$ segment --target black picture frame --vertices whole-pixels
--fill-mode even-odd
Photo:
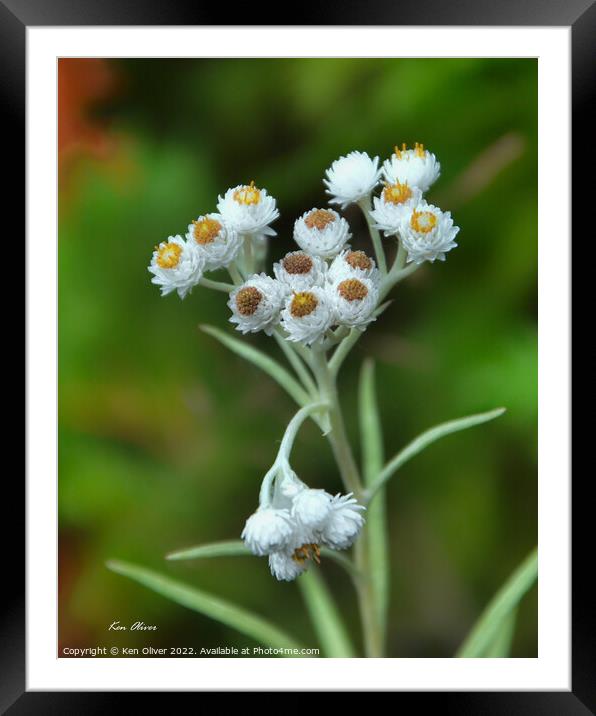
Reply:
[[[570,26],[572,30],[572,111],[574,186],[572,206],[580,220],[579,208],[593,205],[592,180],[580,179],[579,174],[594,155],[592,138],[587,130],[593,128],[594,82],[595,73],[596,7],[593,0],[499,0],[461,0],[448,3],[441,0],[367,0],[338,0],[292,8],[294,25],[393,25]],[[227,25],[226,19],[233,15],[236,25],[287,24],[283,14],[270,7],[264,10],[268,18],[254,16],[254,7],[244,3],[232,12],[229,7],[176,1],[142,0],[0,0],[0,46],[1,50],[0,77],[5,145],[5,177],[11,177],[5,186],[5,207],[26,208],[22,190],[24,183],[25,110],[26,28],[30,26],[142,25]],[[396,709],[415,697],[417,707],[426,706],[442,714],[571,715],[585,715],[596,711],[596,624],[593,595],[588,583],[594,560],[590,550],[592,522],[588,519],[590,479],[574,484],[573,515],[572,692],[399,692],[392,695]],[[129,693],[26,692],[25,678],[24,548],[18,544],[23,531],[4,520],[4,574],[12,577],[4,580],[5,603],[0,618],[0,712],[13,715],[118,712],[130,708],[133,699],[149,695],[154,707],[170,696],[144,692]],[[23,504],[24,488],[15,477],[5,475],[3,504],[14,506]],[[593,230],[585,238],[593,244]],[[18,507],[9,509],[18,519]],[[23,225],[22,218],[15,227]]]

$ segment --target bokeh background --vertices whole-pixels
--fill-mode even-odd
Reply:
[[[173,563],[163,561],[166,552],[196,544],[238,537],[294,406],[280,387],[197,329],[202,322],[232,330],[223,294],[198,289],[182,303],[175,295],[162,300],[146,269],[154,245],[171,234],[184,233],[191,218],[214,209],[218,192],[253,179],[276,197],[282,214],[270,254],[274,261],[290,249],[293,220],[305,210],[325,204],[322,174],[335,158],[355,148],[388,157],[395,143],[421,141],[440,157],[443,172],[428,199],[451,211],[462,231],[445,264],[427,265],[395,290],[393,306],[368,331],[344,367],[341,384],[351,435],[357,442],[356,393],[358,370],[363,356],[374,356],[388,456],[424,429],[442,421],[504,405],[509,411],[495,422],[443,439],[407,465],[392,481],[388,493],[391,551],[390,656],[451,656],[488,600],[537,541],[537,64],[531,59],[416,59],[126,60],[64,59],[59,62],[60,225],[59,230],[59,646],[252,646],[250,639],[160,597],[106,569],[105,559],[119,558],[151,567],[263,614],[312,647],[316,642],[296,586],[271,579],[265,559],[237,558]],[[309,484],[335,492],[341,489],[330,452],[312,423],[301,431],[294,454],[295,467]],[[512,655],[537,655],[536,588],[522,603]],[[358,623],[355,599],[346,576],[332,563],[322,570],[354,632]],[[156,634],[106,632],[113,620],[158,624]],[[352,207],[344,213],[358,237],[354,244],[365,248],[363,218]],[[278,355],[272,340],[258,336],[245,339]]]

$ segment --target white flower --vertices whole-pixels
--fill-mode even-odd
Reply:
[[[229,320],[233,323],[237,324],[236,329],[243,333],[263,331],[270,336],[279,319],[279,313],[286,295],[286,288],[276,280],[263,273],[253,275],[243,284],[231,292],[228,305],[233,314]]]
[[[373,313],[376,307],[378,298],[378,288],[372,280],[365,278],[346,278],[328,287],[333,297],[337,323],[362,328],[375,319]]]
[[[292,581],[306,570],[309,564],[306,558],[295,558],[294,553],[282,552],[275,552],[269,555],[269,564],[272,575],[280,581]]]
[[[354,251],[348,248],[335,257],[328,270],[327,278],[330,283],[336,283],[344,279],[351,278],[369,278],[377,285],[380,277],[374,260],[363,251],[359,250]]]
[[[288,546],[292,540],[294,532],[294,526],[290,518],[290,512],[286,509],[277,509],[270,507],[260,508],[248,518],[241,536],[247,546],[255,555],[262,556],[282,549]]]
[[[422,191],[416,186],[411,187],[406,183],[402,184],[398,182],[385,186],[380,196],[373,199],[374,208],[369,212],[375,223],[377,228],[383,230],[386,236],[399,234],[404,219],[410,215],[414,207],[421,201]]]
[[[241,185],[228,189],[223,197],[219,196],[217,207],[225,222],[229,224],[241,235],[251,234],[261,236],[275,236],[276,232],[268,225],[279,217],[275,199],[267,194],[267,190],[257,188],[252,181],[250,185]]]
[[[360,511],[366,509],[350,494],[342,496],[338,494],[331,499],[328,515],[321,534],[322,540],[333,549],[340,550],[346,549],[351,546],[357,537],[364,523],[364,519]]]
[[[200,217],[189,225],[186,237],[189,244],[194,246],[205,257],[205,266],[207,270],[215,270],[228,265],[235,259],[242,245],[242,240],[232,226],[226,224],[221,214],[212,213]]]
[[[370,158],[366,152],[353,151],[346,156],[341,157],[332,163],[331,167],[326,170],[326,177],[323,181],[327,187],[326,193],[332,196],[329,203],[338,204],[344,209],[348,204],[356,202],[371,193],[379,180],[381,172],[379,168],[379,157]]]
[[[307,529],[318,530],[322,528],[329,515],[332,501],[332,496],[324,490],[307,488],[299,492],[293,499],[291,515],[302,525]]]
[[[395,152],[383,165],[383,172],[387,181],[392,184],[399,183],[403,184],[407,183],[410,187],[417,187],[424,193],[440,177],[440,164],[436,159],[435,155],[424,149],[424,145],[416,143],[414,149],[407,149],[405,143],[400,150],[395,146]]]
[[[335,211],[326,209],[312,209],[296,221],[294,227],[294,240],[307,253],[324,258],[332,258],[340,251],[351,237],[348,222]]]
[[[320,286],[324,285],[327,268],[327,264],[317,256],[313,256],[301,251],[289,252],[281,261],[273,264],[273,270],[275,275],[278,280],[292,289],[299,291],[309,288],[316,285]]]
[[[458,245],[454,240],[459,231],[459,227],[454,226],[450,212],[443,212],[435,206],[422,202],[403,223],[400,234],[402,242],[408,253],[407,261],[419,264],[425,261],[433,262],[437,259],[444,261],[446,252]]]
[[[150,282],[160,286],[162,297],[176,290],[182,300],[201,279],[206,259],[178,235],[169,237],[167,242],[162,242],[155,248],[150,265],[147,269],[154,275]]]
[[[326,291],[322,288],[314,286],[307,290],[295,292],[287,298],[285,306],[281,313],[280,323],[286,332],[289,341],[311,344],[323,337],[328,329],[332,326],[335,321],[333,306]]]

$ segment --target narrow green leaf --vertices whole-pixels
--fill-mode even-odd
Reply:
[[[534,549],[530,554],[514,572],[497,593],[485,609],[456,654],[460,658],[473,658],[488,656],[489,651],[494,648],[495,641],[503,638],[502,631],[512,627],[508,621],[512,612],[516,609],[521,599],[533,585],[537,578],[538,564],[537,549]]]
[[[386,622],[389,594],[389,572],[390,568],[387,541],[386,507],[384,489],[381,488],[374,502],[367,511],[366,529],[367,533],[371,583],[379,631],[384,638],[386,628]],[[382,469],[383,461],[383,443],[382,428],[377,405],[375,386],[374,365],[370,359],[363,363],[360,377],[359,390],[359,413],[361,440],[361,449],[363,461],[363,473],[365,486],[370,486]]]
[[[299,650],[304,648],[291,637],[261,617],[223,599],[187,585],[148,569],[124,562],[112,560],[105,565],[113,571],[137,582],[159,594],[179,604],[231,627],[266,646]],[[300,656],[297,652],[287,656]]]
[[[505,412],[506,408],[499,408],[488,412],[465,417],[443,423],[421,434],[390,460],[378,476],[368,491],[369,499],[391,478],[393,474],[409,460],[435,441],[450,434],[493,420]]]
[[[299,577],[297,581],[317,635],[325,656],[347,658],[355,656],[355,652],[334,601],[319,571],[313,566],[304,574]]]
[[[212,326],[202,325],[200,329],[213,337],[235,353],[258,367],[279,383],[300,406],[308,403],[310,399],[307,393],[285,368],[264,353],[245,342],[239,340]]]
[[[273,335],[280,348],[302,382],[304,388],[314,396],[317,394],[317,388],[302,359],[295,351],[293,347],[290,343],[277,333],[274,333]]]
[[[251,556],[250,552],[241,540],[230,540],[225,541],[201,545],[186,549],[173,552],[166,555],[166,559],[171,561],[180,560],[186,560],[227,556]]]
[[[217,557],[234,556],[253,556],[241,540],[230,540],[191,547],[186,549],[173,552],[166,555],[166,559],[172,561]],[[325,547],[321,547],[321,554],[324,559],[330,559],[345,569],[352,578],[357,579],[361,576],[357,568],[345,554]]]
[[[487,658],[507,658],[510,654],[512,644],[515,631],[517,612],[517,608],[514,608],[505,619],[499,631],[493,640],[492,644],[488,646],[483,657]]]

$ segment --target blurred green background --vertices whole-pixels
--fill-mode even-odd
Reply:
[[[388,494],[392,568],[389,655],[439,658],[452,655],[487,601],[537,541],[537,64],[529,59],[353,59],[185,60],[60,60],[59,394],[60,646],[252,646],[250,639],[168,601],[105,569],[105,559],[118,558],[149,566],[265,615],[310,646],[317,646],[296,585],[275,582],[264,559],[235,558],[179,563],[164,562],[166,552],[195,544],[238,537],[294,406],[276,384],[196,329],[201,322],[232,330],[223,294],[198,289],[182,303],[175,295],[162,300],[147,271],[153,246],[171,234],[184,233],[191,218],[215,209],[217,195],[230,186],[253,180],[277,198],[281,214],[269,256],[275,260],[292,248],[291,229],[295,218],[310,207],[326,205],[321,176],[335,158],[356,148],[386,158],[395,143],[421,141],[441,159],[442,173],[428,200],[452,211],[461,233],[445,264],[427,265],[395,290],[393,306],[367,331],[343,369],[341,387],[353,442],[357,442],[356,387],[362,357],[374,356],[388,457],[423,430],[442,421],[504,405],[509,411],[495,422],[443,439],[410,463],[392,481]],[[308,484],[335,492],[341,488],[328,447],[311,423],[299,433],[293,465]],[[536,588],[520,609],[513,656],[537,655]],[[354,632],[358,627],[357,604],[346,576],[332,563],[321,568]],[[156,634],[106,632],[113,620],[158,624]],[[353,244],[366,248],[363,219],[353,207],[344,212],[357,238]],[[276,344],[262,335],[244,339],[278,355]]]

